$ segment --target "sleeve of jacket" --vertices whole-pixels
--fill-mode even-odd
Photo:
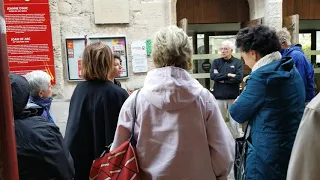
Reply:
[[[306,56],[301,52],[300,52],[293,54],[292,58],[295,63],[295,65],[298,70],[300,75],[305,82],[304,81],[306,88],[305,86],[306,92],[306,99],[308,103],[314,96],[315,98],[314,80],[314,71],[312,66],[310,62]]]
[[[129,97],[123,105],[120,111],[119,115],[118,122],[114,138],[114,140],[110,149],[110,151],[114,150],[124,142],[129,139],[131,134],[132,120],[133,117],[131,113],[134,101],[137,91],[136,91],[131,95]],[[137,131],[137,128],[135,128],[135,131]]]
[[[317,110],[306,108],[306,109],[297,134],[292,151],[289,165],[288,169],[287,178],[289,180],[300,180],[304,179],[313,180],[319,180],[319,170],[320,162],[317,158],[320,150],[320,145],[319,141],[320,137],[320,123],[318,122],[320,119],[320,113],[319,109]]]
[[[220,112],[216,101],[212,95],[208,92],[207,96],[206,107],[206,129],[209,146],[212,166],[215,174],[218,180],[225,180],[230,172],[232,168],[234,162],[235,146],[234,140]]]
[[[293,61],[295,64],[295,65],[299,72],[302,77],[306,76],[306,74],[305,61],[309,61],[305,56],[303,53],[299,52],[295,53],[292,56]]]
[[[69,180],[73,179],[75,171],[74,168],[73,160],[68,150],[66,145],[63,140],[63,138],[58,128],[54,125],[50,125],[45,131],[43,138],[38,138],[38,144],[42,147],[38,147],[44,159],[44,161],[47,166],[47,167],[51,174],[56,175],[57,180],[58,179],[65,180]]]
[[[238,62],[236,66],[237,70],[236,71],[236,76],[232,78],[228,78],[230,79],[223,81],[226,83],[234,84],[238,84],[242,82],[243,76],[243,64],[241,60],[238,60]]]
[[[231,117],[236,121],[241,124],[250,120],[260,107],[264,100],[265,92],[266,85],[260,81],[252,79],[248,79],[244,90],[235,102],[235,103],[231,105],[230,109],[229,109]]]
[[[218,72],[217,61],[219,60],[217,59],[213,61],[211,66],[210,75],[211,80],[216,81],[223,81],[228,79],[227,73],[223,72]]]

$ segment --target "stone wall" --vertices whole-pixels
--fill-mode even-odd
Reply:
[[[57,83],[54,87],[54,91],[57,99],[69,99],[77,83],[71,83],[67,81],[65,43],[65,37],[83,37],[84,35],[93,36],[107,36],[126,35],[128,44],[128,64],[129,78],[121,80],[125,89],[132,89],[142,87],[144,79],[146,74],[135,74],[132,72],[130,45],[133,40],[144,40],[152,38],[155,32],[162,28],[171,24],[175,24],[175,0],[129,0],[130,18],[130,24],[112,25],[96,25],[94,22],[94,17],[93,0],[49,0],[50,2],[51,20],[53,36],[56,77]],[[155,68],[150,58],[149,57],[148,66],[149,64],[149,70]]]

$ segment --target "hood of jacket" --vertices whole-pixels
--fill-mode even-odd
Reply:
[[[267,83],[279,83],[287,81],[288,79],[295,78],[296,75],[299,75],[294,65],[293,59],[289,57],[285,57],[280,60],[281,61],[276,61],[266,65],[258,69],[251,74],[250,77],[251,78],[259,79],[266,82]]]
[[[281,54],[284,56],[289,56],[292,52],[297,51],[298,51],[304,54],[303,50],[302,49],[302,45],[300,44],[295,44],[297,45],[292,45],[289,49],[285,49],[281,51]]]
[[[143,93],[148,101],[155,106],[161,109],[166,110],[174,110],[181,109],[192,103],[200,94],[203,89],[203,87],[198,81],[191,77],[191,76],[186,70],[179,68],[169,66],[171,67],[158,68],[148,72],[145,81],[143,89]]]
[[[10,73],[10,78],[12,93],[12,97],[14,114],[21,114],[26,106],[29,98],[29,84],[27,80],[22,76],[12,73]]]

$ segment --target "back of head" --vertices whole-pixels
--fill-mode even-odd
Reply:
[[[239,31],[236,37],[236,45],[241,51],[248,52],[251,50],[253,50],[259,53],[261,57],[274,52],[279,51],[281,50],[281,46],[279,40],[279,39],[275,31],[268,27],[263,25],[257,25],[255,26],[247,27]]]
[[[114,60],[113,55],[111,50],[108,46],[101,42],[96,42],[91,44],[86,47],[83,54],[82,65],[82,75],[85,80],[108,80],[108,78],[113,72],[114,64]]]
[[[51,81],[51,77],[45,72],[40,70],[36,70],[26,74],[25,77],[28,81],[30,86],[30,95],[33,97],[37,97],[40,91],[44,91],[47,90]]]
[[[10,73],[10,78],[12,93],[12,97],[14,114],[20,113],[23,111],[27,104],[29,97],[29,93],[30,89],[29,88],[29,84],[27,80],[22,76],[12,73]]]
[[[278,35],[281,45],[285,45],[286,44],[288,46],[292,45],[291,44],[291,37],[290,32],[286,29],[288,28],[283,28],[279,30],[278,29],[277,34]]]
[[[156,67],[158,68],[170,66],[178,67],[187,70],[191,69],[191,57],[193,52],[191,44],[186,33],[181,29],[176,26],[169,26],[157,32],[154,38],[153,42],[153,46],[152,57]]]

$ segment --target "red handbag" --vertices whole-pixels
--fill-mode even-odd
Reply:
[[[133,121],[131,133],[131,137],[126,141],[114,150],[108,153],[104,152],[101,157],[95,160],[92,165],[90,172],[90,180],[139,180],[139,168],[137,160],[136,151],[136,141],[134,137],[134,128],[137,117],[136,110],[136,103],[138,94],[139,94],[140,89],[136,95],[134,104]]]

